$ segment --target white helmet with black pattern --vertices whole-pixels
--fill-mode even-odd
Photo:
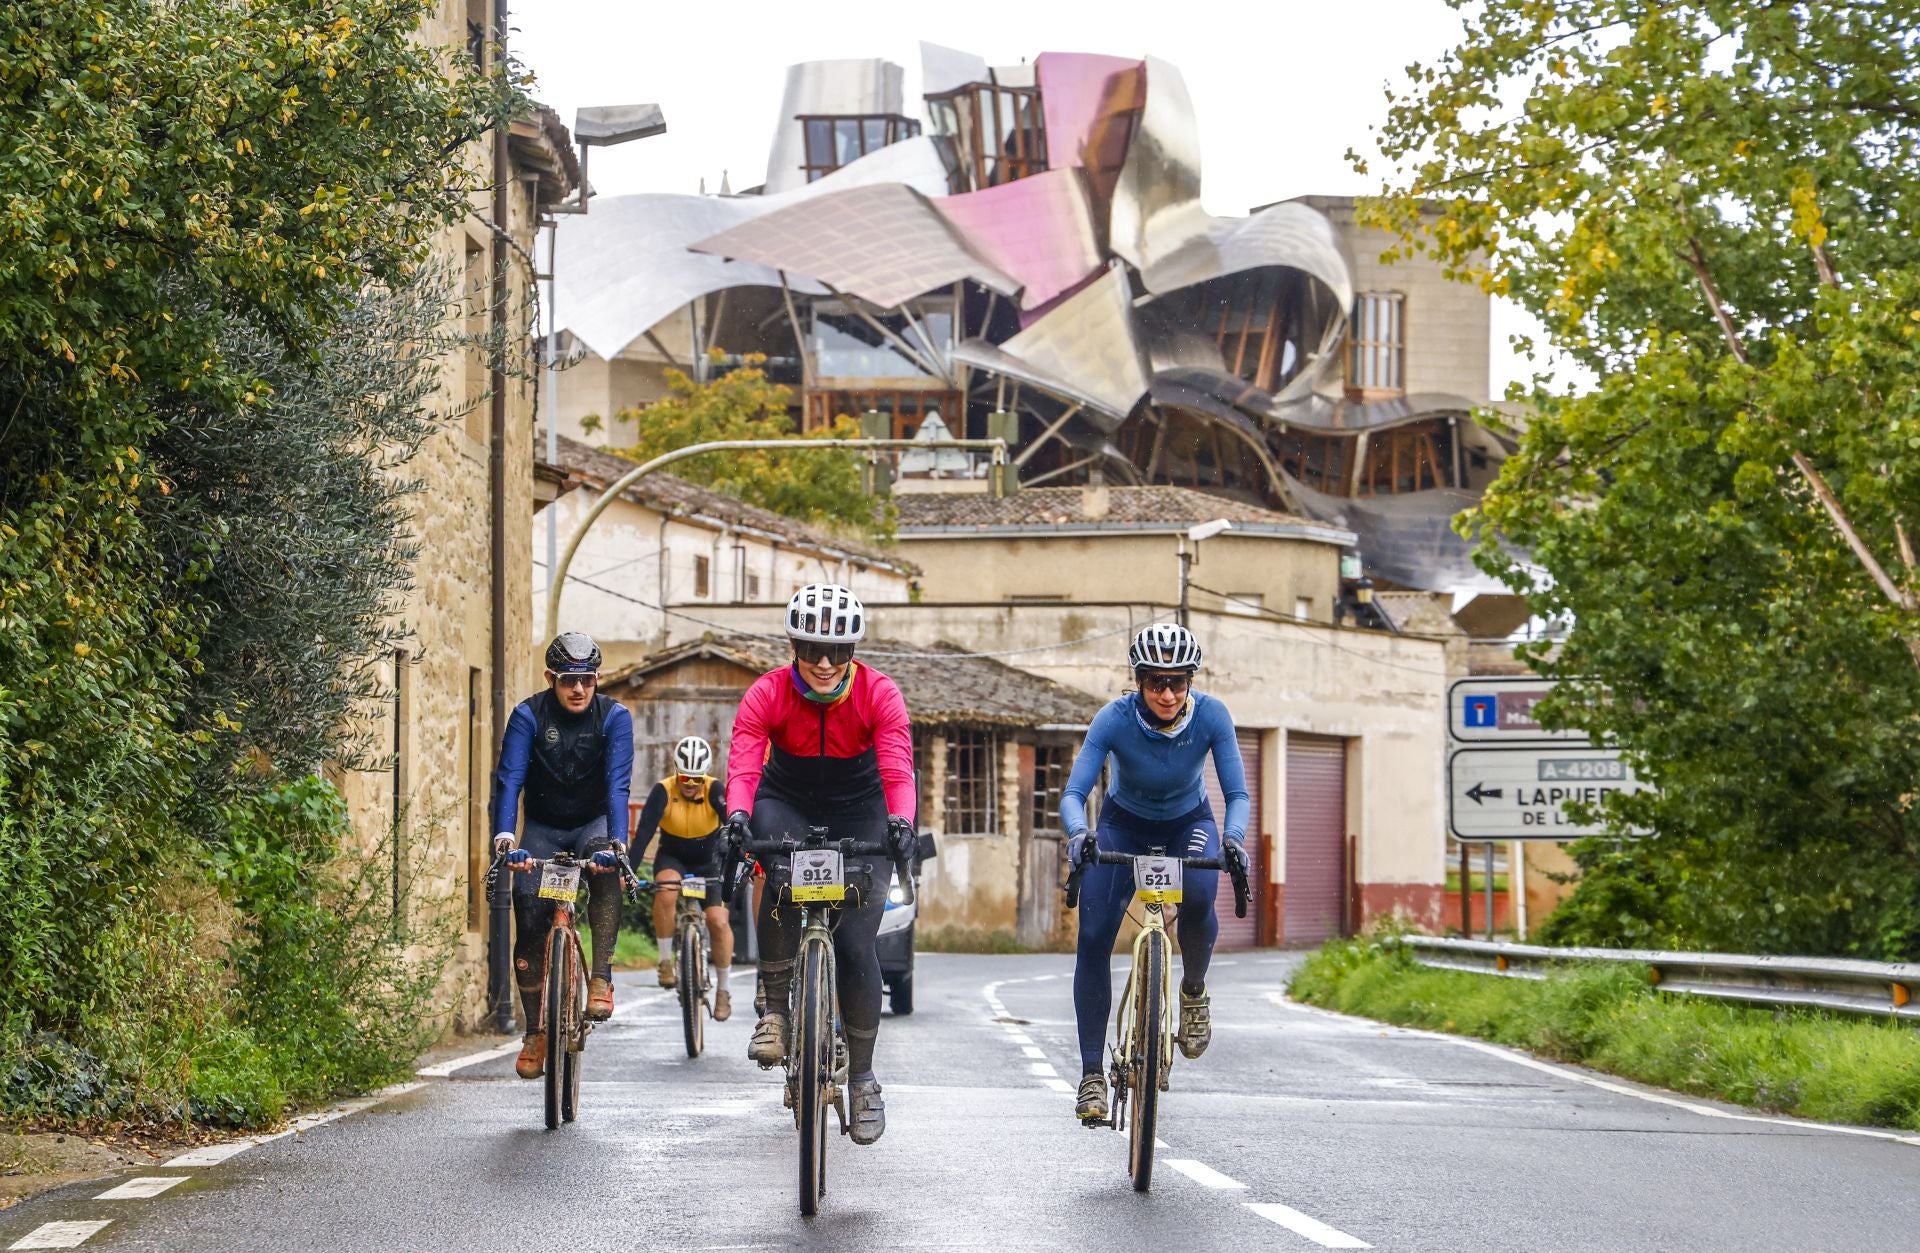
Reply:
[[[847,588],[833,584],[809,584],[800,588],[789,601],[786,613],[787,635],[794,640],[831,644],[851,644],[864,639],[866,631],[865,609],[859,598]]]
[[[1156,623],[1142,630],[1134,639],[1129,651],[1130,667],[1137,670],[1143,667],[1158,669],[1197,671],[1201,663],[1202,653],[1197,640],[1190,630],[1177,624]]]
[[[682,739],[676,744],[673,755],[677,773],[688,776],[699,776],[709,774],[713,761],[713,751],[708,742],[699,736],[689,736]]]

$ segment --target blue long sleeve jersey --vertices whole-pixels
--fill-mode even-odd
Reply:
[[[629,710],[617,701],[597,696],[587,715],[599,714],[597,730],[604,760],[595,777],[556,777],[533,748],[541,726],[539,707],[546,707],[551,719],[553,698],[543,692],[515,707],[502,740],[493,788],[492,829],[495,833],[516,831],[524,792],[528,818],[569,829],[598,817],[604,807],[611,839],[624,846],[629,838],[629,801],[633,763],[633,726]],[[564,751],[573,746],[569,737],[562,736],[554,764],[571,774],[581,759]],[[542,772],[543,780],[529,780],[530,771]]]
[[[1221,826],[1225,838],[1243,840],[1250,811],[1250,801],[1231,714],[1220,700],[1195,691],[1189,714],[1168,733],[1150,728],[1131,693],[1114,700],[1095,716],[1064,788],[1059,808],[1065,830],[1072,835],[1087,829],[1086,800],[1099,779],[1102,766],[1112,759],[1107,797],[1126,810],[1148,820],[1172,820],[1196,809],[1205,795],[1204,760],[1211,751],[1227,807]]]

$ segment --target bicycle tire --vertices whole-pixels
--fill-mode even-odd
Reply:
[[[1164,1039],[1167,942],[1164,932],[1151,932],[1142,948],[1146,968],[1136,990],[1133,1048],[1137,1064],[1136,1080],[1130,1095],[1129,1165],[1134,1191],[1144,1193],[1150,1189],[1154,1160],[1158,1096],[1165,1061]]]
[[[564,928],[556,926],[549,932],[543,1012],[546,1043],[546,1056],[544,1072],[544,1121],[547,1131],[556,1130],[561,1124],[561,1097],[564,1078],[564,1058],[569,1040],[566,1028],[567,958]]]
[[[567,982],[573,993],[568,1002],[567,1041],[562,1071],[561,1116],[563,1123],[574,1121],[579,1111],[584,1042],[586,1032],[584,958],[576,931],[568,931],[569,972]]]
[[[803,1216],[814,1216],[825,1193],[826,1124],[829,1114],[827,1097],[833,1053],[833,1025],[830,1007],[831,953],[827,941],[803,940],[800,956],[800,1000],[795,1054],[799,1080],[796,1095],[796,1117],[799,1135],[799,1209]]]
[[[703,1003],[704,989],[702,975],[704,964],[699,942],[699,928],[691,922],[683,922],[679,928],[676,945],[678,970],[677,981],[683,1024],[684,1042],[688,1058],[699,1058],[704,1046],[705,1007]]]

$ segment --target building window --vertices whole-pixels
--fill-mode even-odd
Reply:
[[[996,782],[998,741],[986,732],[959,730],[948,734],[945,805],[945,829],[950,834],[992,835],[999,832]]]
[[[909,439],[914,437],[928,413],[938,411],[953,431],[959,432],[959,416],[964,413],[961,393],[954,391],[888,390],[872,391],[816,390],[807,392],[802,429],[810,432],[830,427],[838,416],[857,417],[873,409],[890,416],[891,438]]]
[[[1292,477],[1321,493],[1344,496],[1349,492],[1350,450],[1354,437],[1350,435],[1328,436],[1289,430],[1279,436],[1277,461]]]
[[[880,148],[921,134],[920,122],[911,118],[891,115],[801,116],[797,117],[803,129],[805,152],[803,168],[809,183]]]
[[[932,377],[916,357],[944,368],[952,349],[954,334],[953,302],[948,298],[926,297],[914,302],[911,318],[906,312],[880,313],[868,320],[838,301],[813,301],[810,311],[811,329],[807,349],[813,359],[816,376],[821,379],[923,379]],[[901,350],[900,343],[912,346],[913,356]],[[885,328],[892,338],[875,329],[874,322]]]
[[[1000,86],[978,82],[925,100],[937,132],[953,139],[974,190],[1006,183],[1047,170],[1047,143],[1039,88]]]
[[[748,602],[757,602],[760,598],[761,581],[759,574],[748,572],[745,577],[745,586],[744,599]]]
[[[1449,485],[1452,443],[1451,431],[1445,420],[1432,420],[1372,433],[1369,439],[1356,494],[1365,496],[1401,494]]]
[[[707,598],[710,593],[710,559],[705,556],[696,555],[694,559],[694,594],[696,598]]]
[[[1264,611],[1264,594],[1257,592],[1234,592],[1225,594],[1223,608],[1226,613],[1243,616],[1260,616]]]
[[[1369,292],[1357,296],[1351,328],[1348,367],[1348,387],[1362,392],[1400,394],[1405,390],[1403,370],[1404,348],[1404,294],[1396,292]]]
[[[1312,598],[1296,596],[1294,603],[1294,616],[1296,620],[1305,621],[1312,621],[1314,616],[1314,603]]]
[[[1070,772],[1075,752],[1070,745],[1039,745],[1035,747],[1031,825],[1036,833],[1060,832],[1061,828],[1059,809],[1062,792]]]

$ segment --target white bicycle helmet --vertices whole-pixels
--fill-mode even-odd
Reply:
[[[713,753],[711,747],[705,739],[697,736],[688,736],[676,743],[673,755],[677,773],[689,776],[705,775],[709,773],[713,762]]]
[[[1129,651],[1129,665],[1136,670],[1143,667],[1197,671],[1201,663],[1202,651],[1195,637],[1186,627],[1168,623],[1149,625],[1134,638]]]
[[[848,589],[834,584],[808,584],[799,589],[788,602],[786,617],[787,634],[791,639],[829,644],[858,642],[864,638],[866,624],[864,606],[857,596]]]

